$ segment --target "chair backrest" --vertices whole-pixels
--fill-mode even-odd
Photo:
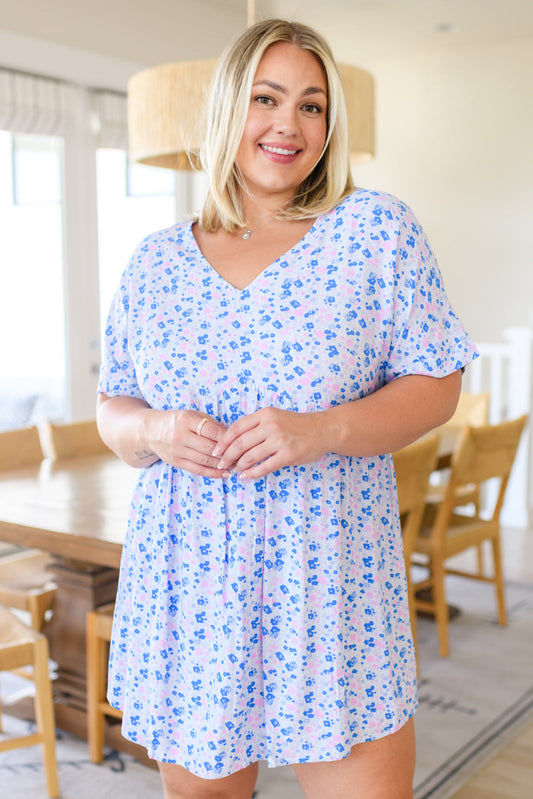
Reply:
[[[497,520],[502,506],[505,492],[522,433],[527,421],[527,414],[516,419],[492,425],[484,425],[479,427],[465,426],[452,458],[450,477],[441,508],[443,513],[450,512],[454,504],[454,497],[458,488],[467,484],[480,488],[482,483],[494,478],[500,478],[500,487],[492,518]]]
[[[475,426],[480,426],[488,424],[489,418],[489,407],[490,397],[489,392],[475,393],[465,392],[461,392],[456,409],[452,417],[442,426],[446,428],[461,429],[466,425]]]
[[[98,432],[96,419],[70,423],[47,423],[41,431],[44,451],[47,457],[55,461],[100,454],[110,453],[109,449],[102,440]]]
[[[423,515],[431,472],[435,469],[439,444],[439,434],[433,433],[393,453],[400,516],[402,517],[402,536],[406,561],[409,562],[418,531]]]
[[[15,429],[0,432],[0,472],[33,465],[38,464],[43,460],[44,456],[41,444],[38,428],[35,426]]]

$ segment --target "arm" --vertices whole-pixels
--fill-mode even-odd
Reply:
[[[432,429],[446,422],[452,415],[456,407],[461,389],[461,372],[457,371],[443,378],[415,375],[399,377],[376,392],[360,400],[330,409],[324,413],[327,417],[332,435],[337,445],[333,451],[346,455],[370,456],[392,452],[407,445]]]
[[[211,456],[215,444],[222,436],[226,428],[211,417],[196,411],[180,410],[159,411],[151,408],[143,400],[126,396],[109,397],[101,392],[97,401],[97,420],[99,432],[104,442],[123,460],[131,466],[139,468],[147,467],[160,460],[198,475],[221,478],[228,475],[218,467],[219,459]],[[198,426],[202,419],[207,419],[198,434]]]
[[[413,375],[398,378],[367,397],[314,413],[297,413],[271,408],[263,409],[234,423],[218,442],[213,454],[220,455],[219,468],[224,469],[231,466],[241,473],[241,477],[255,479],[285,466],[303,464],[317,460],[328,452],[351,456],[372,456],[394,451],[408,444],[451,417],[457,403],[461,386],[461,372],[457,371],[443,378]]]

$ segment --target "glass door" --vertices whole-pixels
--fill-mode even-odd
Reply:
[[[0,311],[0,429],[21,426],[47,418],[64,419],[66,410],[65,337],[63,258],[62,183],[63,141],[60,137],[0,131]]]
[[[101,340],[112,298],[117,288],[119,280],[136,245],[151,232],[168,227],[176,222],[176,174],[169,170],[130,163],[124,150],[101,148],[97,152],[97,194],[98,216],[99,274]]]

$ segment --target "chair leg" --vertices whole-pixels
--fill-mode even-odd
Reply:
[[[506,616],[506,611],[504,591],[504,585],[502,564],[501,557],[501,547],[499,538],[494,538],[492,542],[493,559],[496,591],[498,614],[498,621],[500,625],[505,625],[507,621]]]
[[[59,796],[59,791],[56,756],[55,725],[51,683],[49,676],[48,647],[47,641],[44,637],[34,643],[34,666],[36,690],[35,701],[36,718],[39,731],[43,738],[42,742],[46,780],[49,796],[54,798]]]
[[[105,718],[99,709],[99,704],[105,697],[105,680],[104,669],[102,665],[105,660],[105,649],[106,643],[98,634],[98,618],[96,612],[88,612],[86,620],[87,644],[87,728],[90,758],[93,763],[100,763],[103,759],[105,728]]]
[[[416,604],[414,589],[410,580],[408,580],[408,593],[409,611],[411,628],[414,648],[415,648],[415,652],[417,672],[417,676],[420,676],[420,666],[419,659],[418,640],[417,627]]]
[[[41,593],[30,595],[27,600],[27,606],[31,616],[31,624],[34,629],[39,632],[42,632],[46,619],[46,611],[52,607],[56,591],[55,589]]]
[[[481,577],[484,573],[484,564],[483,551],[483,547],[482,542],[476,546],[477,571],[477,572]]]
[[[442,561],[439,559],[438,563],[435,559],[432,565],[432,583],[433,597],[435,609],[435,616],[437,627],[439,643],[439,652],[442,657],[449,657],[449,633],[448,628],[449,616],[445,592],[445,571]]]

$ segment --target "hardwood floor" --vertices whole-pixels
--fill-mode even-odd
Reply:
[[[518,737],[502,750],[487,764],[476,773],[451,799],[531,799],[533,792],[533,723],[518,736]]]
[[[531,799],[533,795],[533,722],[483,767],[449,799]],[[503,530],[503,550],[505,577],[511,581],[533,582],[533,529],[516,529],[508,528]]]

